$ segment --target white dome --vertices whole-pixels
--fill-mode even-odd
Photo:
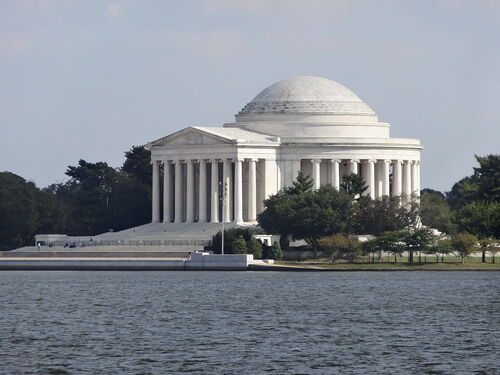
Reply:
[[[312,76],[299,76],[286,80],[280,81],[272,85],[265,89],[260,93],[238,113],[237,117],[249,115],[270,114],[304,114],[375,115],[372,109],[367,105],[352,91],[341,84],[329,79]]]

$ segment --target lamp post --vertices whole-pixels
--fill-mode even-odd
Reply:
[[[224,229],[225,215],[225,206],[227,203],[227,182],[224,182],[223,188],[221,190],[220,188],[221,194],[221,202],[222,210],[221,231],[221,254],[224,254],[224,233],[225,227]],[[221,182],[219,182],[219,185],[221,185]]]

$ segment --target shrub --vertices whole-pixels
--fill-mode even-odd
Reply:
[[[281,247],[280,247],[279,243],[275,242],[271,247],[269,250],[269,259],[280,260],[283,258],[283,255]]]
[[[240,235],[237,239],[232,242],[232,253],[235,254],[246,254],[248,249],[247,250],[247,246],[246,242],[242,236]]]

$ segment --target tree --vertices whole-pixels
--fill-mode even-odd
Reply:
[[[475,235],[479,238],[486,238],[491,237],[500,238],[500,202],[473,201],[464,206],[455,213],[455,221],[457,224],[460,231],[470,233]]]
[[[272,259],[277,260],[281,260],[283,256],[282,250],[278,242],[275,242],[271,247],[269,250],[269,258]]]
[[[341,233],[338,233],[331,236],[320,239],[319,244],[321,248],[330,254],[330,263],[334,263],[334,258],[338,256],[346,257],[351,261],[349,262],[354,262],[355,258],[360,255],[361,248],[361,244],[357,236],[349,235]]]
[[[247,245],[248,249],[248,253],[253,255],[254,259],[258,259],[262,258],[263,249],[261,241],[260,241],[256,238],[252,236],[252,237]]]
[[[486,253],[489,252],[491,253],[490,248],[495,248],[497,245],[498,240],[491,238],[482,238],[478,240],[478,241],[482,254],[482,262],[486,264]]]
[[[343,177],[342,182],[339,188],[346,193],[354,197],[359,196],[367,190],[368,188],[364,180],[361,176],[357,174],[352,173]]]
[[[303,193],[312,191],[312,190],[314,184],[311,178],[303,173],[302,171],[299,171],[297,176],[296,181],[293,182],[292,186],[285,190],[290,195],[298,195]]]
[[[453,210],[457,210],[474,201],[500,202],[500,155],[495,155],[491,154],[483,157],[475,155],[476,160],[479,164],[479,167],[474,167],[474,174],[459,181],[452,187],[451,191],[447,193],[447,200],[450,206]]]
[[[355,212],[355,232],[359,234],[369,234],[378,236],[385,232],[402,230],[417,226],[419,214],[419,205],[414,199],[407,204],[402,205],[400,197],[392,197],[384,196],[380,199],[361,199],[357,201]]]
[[[235,254],[247,254],[247,245],[243,237],[243,236],[240,235],[239,237],[232,242],[232,253]]]
[[[426,252],[429,254],[432,254],[436,256],[436,263],[440,262],[439,261],[439,256],[441,256],[443,261],[444,256],[452,252],[451,243],[450,239],[446,238],[439,238],[428,248]]]
[[[492,263],[495,263],[495,257],[498,252],[500,252],[500,239],[496,239],[496,242],[490,246],[488,247],[488,251],[490,254],[492,258]]]
[[[41,190],[33,183],[27,181],[21,177],[9,172],[0,172],[0,250],[8,250],[15,248],[33,244],[35,234],[40,233],[59,233],[64,231],[67,214],[66,208],[54,195],[50,190]]]
[[[224,230],[224,250],[225,254],[233,254],[233,242],[240,237],[244,239],[246,244],[246,248],[250,248],[249,244],[251,243],[253,232],[247,228],[232,228]],[[210,247],[211,251],[216,254],[220,254],[221,252],[222,236],[220,231],[212,237],[212,243]]]
[[[259,225],[268,233],[278,233],[283,236],[291,235],[294,240],[303,239],[311,246],[316,257],[317,254],[319,238],[342,232],[348,232],[352,229],[353,209],[353,203],[351,197],[345,193],[337,190],[330,185],[324,185],[314,192],[308,188],[308,184],[304,183],[305,178],[300,178],[294,186],[284,190],[264,201],[265,209],[258,217]]]
[[[378,242],[376,237],[361,243],[361,248],[362,254],[367,255],[370,259],[370,254],[372,257],[372,263],[375,263],[375,254],[383,250],[380,246],[380,242],[379,241]]]
[[[422,224],[431,228],[435,228],[441,232],[448,233],[455,232],[456,228],[452,220],[452,213],[443,193],[429,189],[425,189],[421,191],[420,202],[420,216]]]
[[[152,186],[151,157],[151,152],[143,146],[132,146],[130,150],[125,152],[125,160],[122,166],[121,170],[129,175],[134,177],[140,182],[150,187]]]
[[[473,253],[476,248],[478,240],[474,235],[467,233],[458,233],[453,235],[451,239],[451,245],[454,251],[458,253],[462,260],[462,264],[464,264],[464,260],[466,256],[468,256]]]
[[[405,249],[405,242],[404,244],[405,237],[403,232],[395,231],[391,231],[389,232],[385,232],[380,236],[375,239],[378,244],[378,249],[381,251],[386,251],[394,256],[394,262],[397,263],[397,256],[402,256]]]
[[[437,239],[436,237],[429,228],[421,227],[423,228],[414,228],[403,232],[401,237],[404,242],[409,253],[409,263],[413,263],[414,259],[414,252],[418,250],[419,256],[419,263],[421,263],[421,253],[427,251]]]

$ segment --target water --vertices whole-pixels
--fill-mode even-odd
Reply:
[[[16,271],[0,273],[0,374],[165,374],[169,373],[216,374],[499,374],[500,320],[499,284],[500,272],[392,272],[368,273],[190,272],[96,272]]]

